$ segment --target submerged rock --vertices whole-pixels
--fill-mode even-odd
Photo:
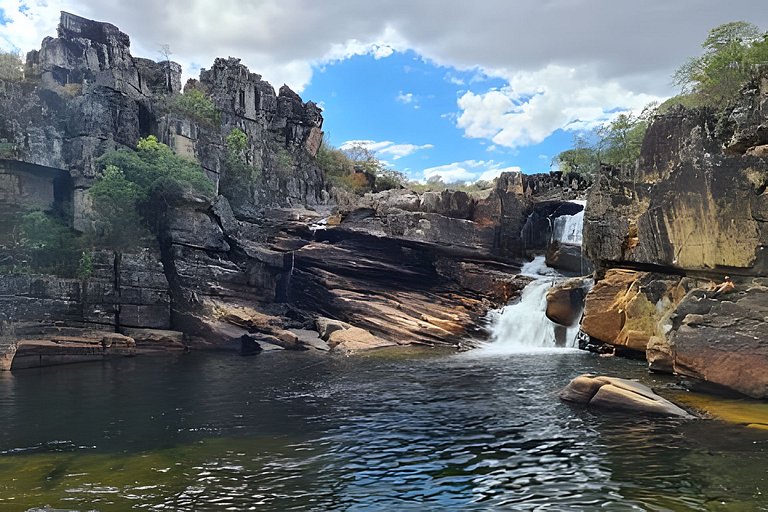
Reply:
[[[585,374],[575,378],[560,392],[560,398],[565,401],[579,403],[598,408],[637,412],[656,415],[671,416],[686,418],[694,418],[689,413],[667,400],[654,393],[650,388],[636,382],[625,379]]]

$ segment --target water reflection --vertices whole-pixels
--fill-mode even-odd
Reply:
[[[767,433],[703,421],[687,422],[597,414],[558,402],[556,393],[572,376],[588,371],[636,376],[664,386],[662,378],[648,376],[641,364],[574,353],[511,355],[503,359],[450,355],[338,358],[307,354],[265,354],[252,358],[218,355],[124,361],[0,374],[0,451],[0,507],[52,506],[66,508],[113,510],[152,508],[163,510],[433,510],[437,509],[590,510],[754,510],[765,504],[759,491],[765,485]]]

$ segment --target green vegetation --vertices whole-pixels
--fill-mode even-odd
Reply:
[[[621,114],[612,121],[589,134],[581,134],[574,139],[573,147],[557,155],[553,161],[564,173],[577,172],[581,174],[593,175],[598,172],[602,163],[613,166],[631,165],[639,156],[643,138],[653,116],[659,113],[663,114],[677,104],[689,108],[707,107],[721,111],[729,104],[735,100],[746,83],[755,77],[759,65],[768,63],[768,33],[761,32],[755,25],[741,21],[723,24],[711,30],[702,46],[704,51],[700,56],[690,59],[678,69],[674,76],[674,83],[682,87],[682,94],[666,101],[659,106],[648,105],[641,114]]]
[[[118,251],[122,251],[129,248],[148,236],[147,231],[137,208],[142,196],[142,192],[137,184],[128,180],[122,170],[114,165],[107,165],[104,173],[89,191],[93,204],[94,209],[97,213],[92,226],[92,234],[97,242]]]
[[[261,178],[261,170],[250,163],[249,153],[250,145],[247,135],[240,128],[234,128],[228,135],[226,139],[226,146],[225,167],[226,171],[222,177],[222,188],[226,191],[230,199],[245,198],[242,194],[246,193],[247,197],[251,197],[249,191],[251,186]]]
[[[152,136],[139,140],[136,151],[123,149],[106,153],[98,161],[105,166],[105,171],[89,191],[96,214],[93,229],[96,241],[119,252],[132,246],[149,236],[141,212],[153,199],[173,197],[187,190],[211,196],[215,190],[202,169],[196,163],[178,156],[167,146]]]
[[[355,146],[345,149],[334,148],[323,141],[317,155],[317,162],[333,186],[359,194],[372,191],[379,191],[403,187],[407,182],[407,178],[403,173],[389,168],[375,156],[373,152],[361,146]]]
[[[113,166],[120,170],[126,181],[136,186],[125,187],[122,191],[127,194],[135,194],[135,202],[145,201],[152,195],[168,191],[173,192],[182,189],[190,189],[196,192],[208,195],[213,194],[214,190],[213,185],[198,164],[190,160],[177,156],[167,145],[160,143],[156,137],[150,136],[139,140],[136,151],[124,149],[108,152],[99,158],[99,163],[106,167]]]
[[[78,264],[77,276],[81,279],[86,279],[91,277],[93,273],[94,269],[93,264],[93,253],[90,251],[84,251],[81,253],[81,257]]]
[[[220,122],[220,113],[214,104],[206,94],[199,89],[193,88],[187,88],[183,94],[173,96],[168,107],[170,111],[179,114],[186,116],[202,124],[209,126],[217,126]]]
[[[760,64],[768,64],[768,33],[760,31],[757,26],[743,21],[738,21],[721,25],[712,29],[702,45],[704,51],[702,55],[690,59],[678,69],[673,78],[675,84],[681,86],[683,93],[662,105],[663,111],[676,103],[691,107],[705,107],[722,108],[737,97],[744,84],[755,76],[756,67]]]
[[[22,215],[16,235],[12,241],[12,250],[13,256],[0,269],[4,273],[44,273],[57,275],[63,277],[75,277],[78,269],[78,259],[82,251],[83,243],[82,238],[57,216],[53,214],[35,210]]]
[[[24,67],[19,53],[0,50],[0,79],[11,81],[21,81],[24,77]]]
[[[601,163],[615,167],[633,164],[639,156],[645,133],[656,110],[656,104],[650,104],[638,115],[631,113],[624,113],[620,114],[610,122],[598,128],[589,134],[575,136],[573,148],[562,152],[556,156],[553,162],[566,174],[572,172],[584,175],[594,176],[599,172]]]

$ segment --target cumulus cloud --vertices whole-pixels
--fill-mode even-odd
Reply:
[[[467,160],[428,168],[423,171],[423,181],[438,176],[446,183],[467,182],[474,182],[480,180],[491,180],[497,177],[504,172],[522,172],[520,167],[515,166],[511,167],[503,167],[502,164],[493,161],[477,160]]]
[[[168,44],[188,75],[197,74],[193,61],[208,67],[215,57],[237,56],[276,86],[286,83],[299,93],[311,80],[315,68],[359,54],[384,59],[396,51],[413,50],[424,59],[458,70],[473,72],[477,78],[500,78],[507,84],[495,90],[480,89],[484,81],[469,80],[470,90],[459,99],[459,125],[468,137],[488,138],[498,145],[514,147],[537,142],[557,128],[585,128],[606,120],[613,109],[636,109],[647,99],[670,94],[669,75],[688,56],[697,54],[709,28],[727,21],[743,19],[768,28],[768,13],[763,0],[708,1],[703,9],[701,0],[649,0],[631,5],[613,0],[581,0],[567,1],[516,0],[512,8],[507,0],[485,0],[481,2],[446,0],[440,3],[393,0],[386,2],[283,0],[238,1],[180,0],[119,2],[115,0],[0,0],[0,6],[8,21],[0,27],[0,45],[26,50],[37,48],[42,37],[54,35],[59,9],[114,23],[133,38],[133,54],[157,59],[159,45]]]
[[[346,150],[355,147],[362,147],[376,154],[377,158],[391,158],[395,160],[411,155],[418,151],[434,148],[432,144],[419,145],[403,143],[399,144],[389,141],[357,140],[351,140],[343,143],[339,148]]]
[[[403,93],[403,91],[400,91],[396,97],[396,101],[405,104],[410,104],[415,102],[416,101],[415,97],[413,93]]]
[[[457,120],[457,126],[463,129],[466,137],[490,139],[494,144],[513,148],[540,143],[557,129],[576,130],[591,129],[608,121],[619,111],[638,111],[652,101],[660,101],[659,97],[630,91],[615,81],[601,81],[594,71],[584,67],[579,69],[551,65],[534,72],[521,72],[508,75],[508,86],[483,93],[467,92],[457,100],[461,112]]]

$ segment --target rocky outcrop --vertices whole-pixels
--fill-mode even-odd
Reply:
[[[546,300],[547,298],[546,315],[548,319],[557,324],[565,327],[569,327],[575,325],[580,320],[584,306],[584,300],[587,293],[591,287],[591,280],[576,278],[554,284],[547,292]]]
[[[763,356],[760,312],[768,304],[759,280],[766,272],[767,215],[768,153],[762,150],[768,143],[766,99],[768,95],[768,81],[764,73],[745,88],[740,99],[725,112],[677,108],[655,119],[647,131],[637,168],[605,169],[591,190],[585,215],[584,240],[586,251],[604,275],[587,298],[582,329],[593,338],[619,347],[645,353],[651,368],[707,381],[755,397],[767,397],[762,375],[768,372],[768,362]],[[729,291],[735,286],[723,277],[732,276],[737,292]]]
[[[320,109],[284,86],[277,91],[234,58],[220,59],[187,84],[182,98],[179,65],[131,57],[129,38],[115,27],[63,13],[58,37],[45,39],[39,52],[29,53],[25,82],[0,84],[0,197],[13,224],[30,204],[71,216],[74,227],[84,229],[93,221],[88,191],[101,171],[98,157],[115,148],[134,148],[139,138],[154,135],[180,155],[198,162],[215,186],[210,196],[180,190],[152,197],[142,212],[157,237],[157,247],[149,251],[97,252],[92,275],[75,280],[45,276],[3,276],[0,317],[23,326],[24,338],[55,351],[62,347],[52,337],[88,338],[87,331],[118,331],[136,340],[136,351],[197,348],[242,350],[315,349],[347,352],[393,344],[461,346],[470,334],[478,334],[485,312],[514,298],[529,280],[516,277],[524,253],[545,251],[551,238],[550,227],[544,243],[522,227],[533,217],[541,225],[582,207],[566,201],[583,194],[588,182],[576,175],[503,173],[486,195],[456,191],[416,193],[398,189],[343,201],[339,192],[333,198],[315,158],[321,140],[323,121]],[[345,327],[322,338],[314,336],[318,316],[336,319]],[[193,96],[210,102],[212,108],[198,112],[179,101]],[[245,137],[235,153],[228,146],[229,136]],[[80,335],[55,329],[85,329]],[[1,222],[0,230],[14,231]]]
[[[766,268],[765,246],[768,229],[761,213],[768,208],[768,197],[764,192],[768,177],[767,158],[723,151],[723,134],[717,134],[715,116],[705,111],[676,110],[659,118],[648,128],[637,170],[609,170],[602,174],[590,193],[584,228],[585,246],[591,259],[603,267],[618,264],[651,265],[663,268],[704,272],[721,271],[741,275],[760,275]]]
[[[591,408],[665,416],[677,417],[687,419],[694,418],[689,413],[667,400],[654,393],[650,388],[639,383],[625,379],[585,374],[575,378],[561,391],[559,396],[562,400],[586,405]]]
[[[662,318],[679,303],[690,284],[678,277],[652,273],[617,269],[610,269],[595,285],[586,298],[581,329],[593,339],[613,346],[618,352],[631,351],[644,355],[651,338],[657,335],[661,335],[659,323]]]
[[[697,289],[687,294],[676,309],[669,321],[669,334],[664,349],[668,354],[668,363],[674,372],[680,375],[699,379],[734,390],[754,398],[768,398],[768,329],[765,320],[768,315],[768,284],[761,279],[754,282],[738,286],[736,290],[725,294]]]

